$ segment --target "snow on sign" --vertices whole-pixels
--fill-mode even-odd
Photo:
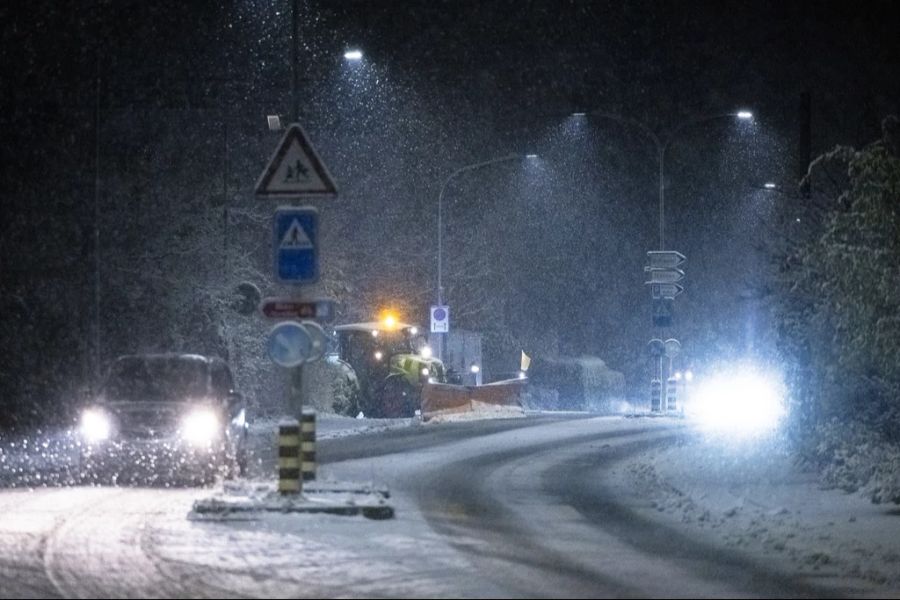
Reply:
[[[275,211],[273,223],[274,266],[276,280],[283,283],[301,284],[315,283],[319,277],[317,244],[318,228],[318,212],[312,207],[282,207]]]
[[[431,306],[431,333],[449,333],[449,307],[444,305],[442,306]]]
[[[649,251],[647,254],[649,262],[649,266],[653,268],[674,269],[678,267],[686,261],[686,257],[678,251]]]
[[[649,273],[651,280],[644,283],[648,285],[669,283],[668,284],[676,283],[684,278],[685,273],[680,269],[671,268],[673,269],[649,267],[645,267],[645,271]]]
[[[256,194],[260,196],[293,197],[318,196],[334,196],[337,192],[333,179],[312,146],[305,132],[299,124],[294,123],[287,130],[256,185]]]

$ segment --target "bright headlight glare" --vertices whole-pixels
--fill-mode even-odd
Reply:
[[[196,410],[185,417],[182,423],[182,435],[185,440],[194,444],[206,444],[212,442],[217,438],[220,432],[220,426],[219,419],[213,411],[209,410]]]
[[[721,373],[704,380],[696,386],[696,392],[692,393],[685,405],[685,413],[691,417],[704,429],[737,437],[751,437],[775,431],[786,412],[785,396],[786,392],[784,384],[777,376],[746,367],[735,367],[733,371]]]
[[[88,441],[93,442],[103,441],[109,438],[111,433],[111,425],[108,416],[102,411],[98,409],[89,409],[82,414],[81,423],[81,431],[83,435]]]

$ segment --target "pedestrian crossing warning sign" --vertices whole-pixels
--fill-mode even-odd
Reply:
[[[281,197],[335,196],[337,192],[333,179],[312,146],[305,132],[299,124],[293,123],[288,128],[256,185],[256,194],[260,196]]]
[[[299,285],[315,283],[319,278],[318,255],[318,213],[314,207],[282,207],[275,210],[273,222],[273,246],[275,278],[278,282]]]
[[[294,219],[282,239],[280,245],[280,249],[285,250],[292,250],[311,249],[315,247],[308,235],[300,223],[298,219]]]

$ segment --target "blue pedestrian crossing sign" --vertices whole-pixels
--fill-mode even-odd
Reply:
[[[284,207],[276,210],[273,223],[274,267],[276,280],[282,283],[297,284],[308,284],[317,282],[319,277],[318,258],[318,211],[311,207]]]

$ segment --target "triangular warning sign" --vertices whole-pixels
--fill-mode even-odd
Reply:
[[[293,123],[288,128],[256,185],[256,194],[263,196],[293,197],[335,195],[337,190],[332,178],[312,146],[305,132],[299,124]]]
[[[286,250],[292,250],[313,249],[314,245],[298,220],[294,219],[290,226],[283,237],[279,245],[279,249]]]

